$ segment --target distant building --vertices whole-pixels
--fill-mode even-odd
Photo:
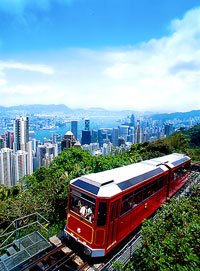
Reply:
[[[27,117],[19,117],[18,119],[17,117],[14,123],[14,149],[15,153],[20,150],[27,153],[27,157],[28,161],[26,161],[26,174],[32,174],[33,172],[33,166],[32,147],[32,141],[29,141],[29,118]]]
[[[27,117],[19,117],[18,119],[17,117],[14,123],[14,151],[21,150],[25,151],[25,145],[29,140],[29,118]]]
[[[89,119],[85,119],[85,130],[88,131],[90,130],[90,120]]]
[[[135,118],[133,112],[130,119],[130,126],[135,127]]]
[[[14,160],[14,184],[17,184],[18,180],[28,174],[27,170],[28,154],[27,152],[22,150],[19,150],[13,154]]]
[[[75,138],[72,132],[70,131],[68,131],[64,136],[64,137],[61,142],[61,150],[67,149],[66,150],[72,147],[73,147],[76,142]]]
[[[74,147],[78,148],[82,148],[80,142],[78,140],[74,145]]]
[[[167,137],[168,136],[172,134],[174,130],[173,129],[173,124],[165,124],[164,129],[164,133]]]
[[[57,144],[46,143],[43,145],[39,145],[38,148],[38,165],[39,167],[44,166],[47,168],[49,165],[58,154],[58,151]]]
[[[135,130],[135,143],[142,143],[143,141],[143,136],[142,129],[140,125],[141,124],[137,124],[137,126]]]
[[[83,145],[88,144],[88,146],[91,142],[91,134],[89,130],[83,130],[82,133],[82,137],[81,144]]]
[[[103,156],[105,156],[109,154],[110,154],[111,150],[112,143],[111,145],[111,143],[108,144],[104,143],[102,148],[101,148]]]
[[[118,139],[118,147],[120,147],[120,146],[125,144],[125,140],[124,137],[120,136]]]
[[[97,130],[94,129],[92,130],[91,143],[96,143],[98,140],[98,135]]]
[[[113,128],[112,135],[112,141],[113,145],[118,146],[119,131],[119,128]]]
[[[125,125],[121,125],[119,128],[119,136],[124,138],[125,141],[127,141],[128,132],[129,128],[129,126]]]
[[[4,139],[5,138],[0,137],[0,149],[5,148],[6,148],[6,143]]]
[[[13,165],[12,156],[13,150],[12,150],[8,148],[2,148],[0,151],[0,184],[2,184],[8,187],[12,186],[14,184],[13,175]]]
[[[92,156],[94,156],[102,154],[100,151],[99,146],[99,144],[97,143],[93,143],[89,144],[90,145],[86,144],[81,147],[85,150],[89,150]]]
[[[71,130],[76,140],[78,139],[78,121],[77,120],[73,120],[72,122],[71,120]]]
[[[5,138],[4,136],[6,144],[6,148],[8,148],[13,149],[14,139],[14,131],[5,131],[4,134]]]
[[[99,130],[98,128],[98,142],[100,147],[102,147],[105,139],[107,139],[107,135],[104,128],[100,128]]]

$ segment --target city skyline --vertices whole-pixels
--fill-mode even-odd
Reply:
[[[2,98],[0,105],[7,106],[26,104],[56,104],[63,103],[72,108],[103,107],[107,109],[126,109],[142,111],[157,111],[164,112],[187,111],[200,108],[199,75],[199,68],[200,16],[200,8],[198,1],[169,1],[165,3],[144,0],[139,2],[127,1],[56,0],[52,1],[45,0],[36,2],[30,1],[22,1],[3,0],[0,4],[0,26],[2,30],[0,38],[0,93]]]

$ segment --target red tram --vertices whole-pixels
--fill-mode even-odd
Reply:
[[[118,168],[97,173],[89,174],[73,180],[70,183],[70,190],[65,231],[68,238],[72,237],[78,242],[82,244],[86,253],[92,257],[99,257],[104,256],[112,249],[149,216],[165,202],[168,197],[170,197],[180,189],[186,182],[190,167],[191,159],[187,156],[175,153],[169,155]]]

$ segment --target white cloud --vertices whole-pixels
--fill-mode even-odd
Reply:
[[[171,24],[171,32],[169,36],[158,39],[154,39],[140,45],[136,48],[113,48],[101,50],[77,49],[67,49],[59,52],[43,55],[42,63],[48,63],[48,65],[32,65],[15,62],[0,62],[0,70],[2,69],[4,76],[0,73],[0,79],[4,85],[4,90],[6,80],[8,88],[15,90],[12,98],[7,93],[7,101],[11,103],[64,103],[71,107],[85,107],[98,106],[108,108],[142,110],[183,111],[200,108],[200,8],[187,12],[183,18],[178,20],[174,20]],[[17,76],[10,72],[14,69],[18,70]],[[34,92],[32,88],[36,85],[36,81],[39,88]],[[36,72],[27,74],[27,70]],[[47,87],[46,91],[42,91],[43,87]],[[26,90],[28,90],[29,95],[26,95]],[[27,64],[32,62],[27,60]],[[25,71],[27,76],[23,76]],[[27,86],[32,86],[29,90]],[[48,90],[48,86],[52,86]]]
[[[53,68],[46,65],[38,64],[27,64],[15,62],[6,62],[0,61],[0,69],[10,68],[11,69],[16,69],[25,70],[29,71],[38,72],[51,75],[51,74],[55,73],[54,72]]]

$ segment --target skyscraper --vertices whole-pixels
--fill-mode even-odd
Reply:
[[[6,147],[6,143],[4,139],[5,138],[0,137],[0,149],[5,148]]]
[[[28,157],[28,153],[22,150],[18,150],[13,156],[14,156],[14,183],[17,184],[17,181],[21,178],[28,174],[27,170],[28,166],[27,168]]]
[[[130,119],[130,126],[134,127],[135,125],[135,118],[133,112]]]
[[[112,135],[112,143],[116,146],[118,146],[119,130],[119,128],[113,128]]]
[[[18,119],[17,117],[14,123],[14,151],[21,150],[25,151],[25,145],[29,140],[29,118],[27,117],[19,117]]]
[[[93,129],[92,132],[91,141],[92,143],[96,143],[98,140],[98,135],[97,130]]]
[[[13,183],[12,172],[13,167],[12,158],[12,152],[14,151],[8,148],[2,148],[0,151],[0,184],[2,184],[8,187],[9,187],[15,183]]]
[[[89,130],[83,130],[82,133],[82,138],[81,143],[82,145],[86,144],[90,144],[91,142],[91,134]]]
[[[71,130],[76,140],[78,139],[78,121],[77,120],[73,120],[72,122],[71,120]]]
[[[29,141],[29,118],[27,117],[19,117],[18,119],[17,117],[14,123],[14,151],[16,152],[20,150],[24,152],[27,152],[27,159],[26,163],[24,162],[24,167],[26,166],[27,168],[20,172],[26,172],[26,174],[32,174],[33,172],[33,166],[32,147],[32,143],[33,142]],[[22,153],[20,153],[20,158],[21,160]],[[17,166],[20,166],[18,165],[20,164],[16,163]],[[24,159],[23,161],[25,161],[25,158],[22,159]],[[21,177],[21,173],[19,174]]]
[[[141,137],[143,137],[142,130],[141,126],[138,124],[137,125],[137,126],[135,130],[135,143],[142,143],[143,142],[143,138]]]
[[[90,120],[89,119],[85,119],[85,131],[89,131],[90,129]]]
[[[120,128],[119,131],[119,136],[123,137],[126,142],[127,140],[129,126],[125,125],[122,125],[118,128]]]

